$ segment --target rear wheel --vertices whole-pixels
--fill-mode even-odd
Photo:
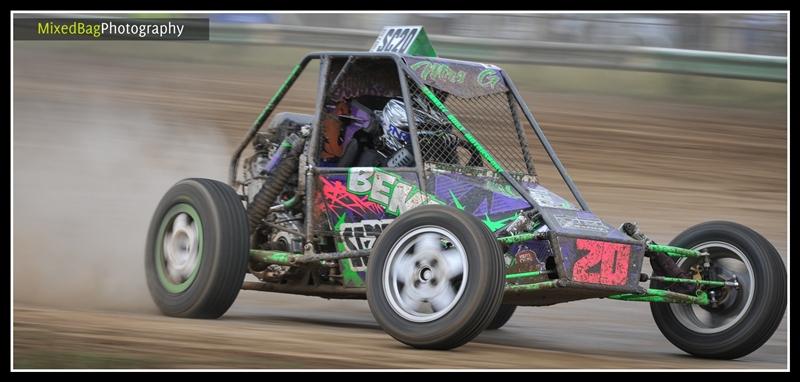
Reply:
[[[451,349],[467,343],[485,329],[500,308],[504,284],[504,267],[501,250],[490,231],[476,218],[454,208],[436,205],[429,205],[415,208],[399,217],[383,231],[376,242],[369,260],[367,275],[367,297],[372,314],[384,330],[394,338],[413,347],[431,349]]]
[[[651,308],[656,324],[668,340],[686,352],[700,357],[726,359],[740,358],[756,350],[768,340],[779,325],[786,307],[786,271],[780,256],[775,248],[764,238],[753,230],[736,223],[717,221],[705,223],[689,228],[674,239],[669,245],[709,252],[710,263],[709,273],[713,279],[739,282],[740,288],[726,287],[706,289],[710,296],[712,292],[717,303],[704,306],[684,304],[651,303]],[[702,268],[702,258],[680,258],[677,263],[684,272]],[[652,288],[664,288],[663,284],[653,282]]]
[[[170,316],[197,318],[217,318],[226,312],[236,298],[244,280],[249,249],[249,232],[246,214],[238,195],[227,184],[207,179],[186,179],[177,183],[165,194],[154,213],[148,233],[145,261],[147,284],[153,300],[163,313]]]

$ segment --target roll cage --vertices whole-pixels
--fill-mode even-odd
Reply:
[[[449,121],[463,136],[467,143],[478,152],[488,164],[489,169],[504,179],[533,209],[537,209],[538,204],[528,190],[495,157],[445,105],[440,97],[442,93],[421,78],[419,74],[409,65],[410,61],[420,62],[420,57],[388,52],[314,52],[307,55],[291,70],[290,74],[253,123],[243,141],[239,144],[232,157],[229,169],[229,184],[235,188],[239,185],[236,174],[241,154],[259,131],[288,91],[310,62],[314,60],[320,60],[320,75],[314,116],[308,152],[305,176],[307,190],[314,190],[316,175],[338,169],[319,167],[317,162],[320,136],[320,121],[322,116],[327,84],[330,79],[328,69],[332,59],[347,59],[343,71],[357,59],[366,58],[382,58],[392,60],[397,70],[401,93],[408,115],[413,115],[414,101],[411,96],[411,86],[420,91]],[[501,68],[493,67],[505,85],[504,91],[513,114],[515,109],[512,103],[518,104],[522,112],[545,151],[582,210],[589,212],[589,207],[536,120],[508,75]],[[418,126],[414,118],[409,118],[409,122],[415,166],[411,168],[397,168],[398,171],[414,171],[420,179],[424,179],[425,170],[423,156],[420,151]],[[527,168],[531,171],[533,167],[522,126],[517,116],[513,115],[517,137],[521,140]],[[433,63],[458,63],[468,65],[485,65],[468,62],[425,57],[424,60]],[[305,192],[306,208],[311,209],[313,205],[313,192]],[[306,238],[311,238],[313,224],[307,224]],[[307,216],[314,216],[309,209]]]

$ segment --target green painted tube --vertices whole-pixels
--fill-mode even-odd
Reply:
[[[649,302],[672,303],[693,303],[688,300],[676,300],[661,296],[654,296],[648,295],[634,296],[615,295],[607,297],[610,299],[615,299],[624,301],[643,302]]]
[[[282,204],[284,208],[288,209],[292,207],[298,203],[299,201],[299,199],[297,195],[296,195],[291,198],[281,203]]]
[[[276,101],[282,98],[290,86],[294,81],[298,72],[301,66],[302,65],[298,64],[294,66],[289,75],[284,82],[270,100],[255,121],[254,125],[260,127],[264,122],[266,118],[272,111],[276,105]]]
[[[497,238],[497,241],[504,244],[511,244],[528,241],[540,239],[542,238],[540,234],[536,233],[524,233],[520,234]]]
[[[652,244],[648,244],[648,251],[653,252],[658,252],[665,253],[670,256],[677,257],[697,257],[702,255],[699,251],[693,250],[670,246],[664,245]]]
[[[521,273],[509,274],[504,277],[507,279],[512,279],[529,277],[533,277],[541,275],[548,274],[552,273],[552,271],[546,270],[545,271],[541,271],[527,272]]]
[[[554,288],[557,287],[556,280],[551,280],[549,281],[541,282],[532,284],[514,285],[506,286],[505,291],[514,292],[524,292],[537,290],[542,289]]]
[[[730,286],[735,286],[736,284],[729,282],[722,281],[702,280],[689,279],[668,277],[657,276],[653,276],[649,279],[671,283],[686,283],[698,285],[706,285],[719,287]]]
[[[693,296],[659,289],[647,289],[646,294],[621,294],[609,296],[606,298],[627,301],[652,302],[679,303],[703,305],[709,304],[708,295],[704,292],[700,291],[697,296]]]
[[[292,253],[277,251],[256,250],[250,249],[250,258],[260,262],[266,263],[289,266],[290,265],[295,265],[292,261],[296,255]]]
[[[237,148],[232,157],[229,169],[229,184],[235,188],[237,183],[236,178],[236,173],[240,157],[242,153],[258,132],[266,120],[271,114],[277,104],[283,97],[294,82],[305,65],[305,61],[294,66],[289,75],[258,116],[250,128],[246,137]]]
[[[441,112],[445,114],[449,121],[463,134],[465,138],[498,173],[502,173],[505,171],[502,167],[494,158],[477,140],[446,107],[427,86],[422,85],[421,90]]]

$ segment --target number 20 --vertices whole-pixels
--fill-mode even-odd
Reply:
[[[631,250],[630,245],[582,239],[576,239],[576,249],[579,251],[585,251],[588,253],[576,261],[572,268],[573,280],[581,282],[596,283],[608,285],[625,285],[628,275],[628,268]],[[599,271],[590,272],[590,269],[599,265]]]

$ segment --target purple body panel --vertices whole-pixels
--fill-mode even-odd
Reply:
[[[507,92],[508,88],[502,77],[501,70],[496,66],[464,61],[427,57],[411,57],[407,56],[403,58],[412,70],[416,73],[423,82],[427,85],[461,98],[470,98],[499,93]]]
[[[480,176],[438,171],[429,172],[426,178],[426,192],[422,192],[416,172],[403,172],[367,167],[355,167],[342,174],[326,174],[319,176],[318,201],[317,211],[336,237],[340,250],[370,249],[380,232],[394,219],[402,213],[423,204],[444,204],[460,209],[478,218],[493,232],[505,227],[517,218],[522,210],[530,208],[528,202],[509,185],[491,176]],[[527,182],[523,185],[529,190],[546,224],[543,230],[551,231],[551,240],[534,240],[511,245],[506,252],[507,273],[517,273],[543,270],[549,258],[553,256],[560,278],[587,284],[633,289],[637,286],[644,248],[588,211],[581,211],[564,199],[536,183]],[[349,262],[363,280],[366,264],[360,260]],[[513,283],[529,283],[547,280],[547,275],[532,278],[516,279]]]

